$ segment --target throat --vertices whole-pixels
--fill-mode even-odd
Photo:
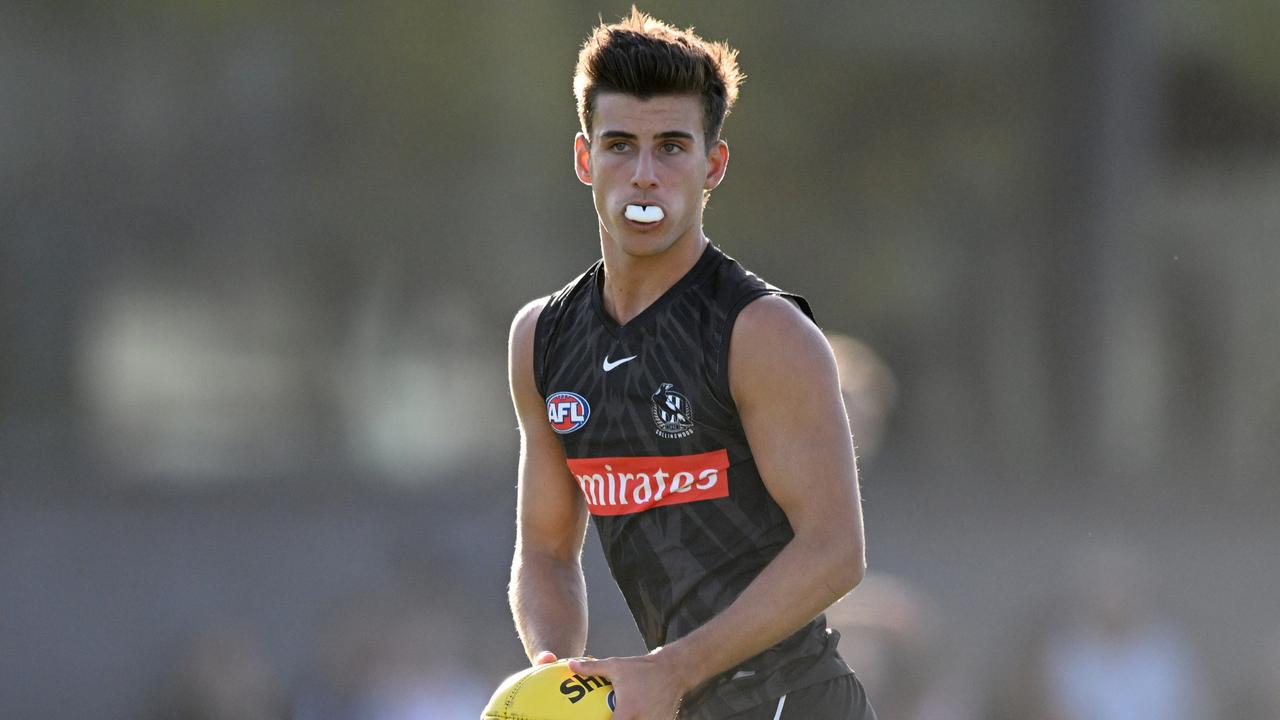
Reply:
[[[638,258],[630,257],[611,257],[607,251],[604,255],[602,281],[599,288],[602,308],[608,316],[621,326],[627,324],[657,302],[694,268],[709,244],[705,237],[700,237],[701,243],[692,244],[679,253],[669,252],[659,256]]]
[[[620,325],[625,325],[638,316],[655,303],[669,287],[665,288],[635,288],[627,289],[610,287],[609,277],[606,278],[601,298],[604,311],[616,322]]]

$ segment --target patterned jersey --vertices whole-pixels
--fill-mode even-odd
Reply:
[[[601,261],[549,299],[536,324],[533,374],[548,409],[548,420],[562,442],[570,470],[586,500],[609,567],[650,650],[688,634],[727,607],[794,536],[788,520],[762,483],[730,392],[727,368],[730,334],[739,312],[751,301],[769,293],[789,297],[811,318],[807,302],[770,286],[709,243],[694,268],[644,311],[621,327],[604,311],[601,299],[604,275]],[[837,636],[820,616],[783,641],[698,688],[686,698],[681,718],[713,718],[745,710],[796,689],[851,672],[835,652]]]

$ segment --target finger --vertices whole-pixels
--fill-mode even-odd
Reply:
[[[612,664],[607,660],[577,659],[571,659],[569,663],[569,668],[575,673],[586,676],[600,676],[609,677],[609,671]]]
[[[533,665],[539,665],[553,663],[557,661],[557,656],[553,653],[549,651],[542,651],[534,658]]]

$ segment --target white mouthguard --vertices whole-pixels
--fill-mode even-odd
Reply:
[[[660,221],[664,218],[664,214],[663,209],[655,205],[651,206],[644,206],[633,204],[628,204],[625,209],[625,217],[630,220],[643,223],[652,223]]]

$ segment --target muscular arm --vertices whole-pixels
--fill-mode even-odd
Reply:
[[[581,496],[568,469],[562,449],[547,421],[545,405],[535,386],[532,361],[534,328],[545,301],[535,301],[519,311],[512,325],[509,352],[509,382],[521,433],[521,448],[518,474],[517,535],[508,593],[515,624],[530,661],[544,661],[546,651],[563,658],[584,654],[587,630],[587,600],[580,558],[585,532],[587,514]]]
[[[747,306],[735,327],[730,353],[730,384],[761,478],[793,527],[796,536],[731,605],[709,623],[668,647],[675,663],[686,670],[696,684],[780,642],[852,589],[861,580],[865,567],[862,519],[853,447],[832,354],[821,332],[788,301],[770,295]]]
[[[574,669],[609,676],[614,681],[623,718],[671,718],[673,707],[638,707],[636,698],[662,694],[656,687],[672,685],[681,693],[782,641],[854,587],[861,579],[865,568],[862,521],[854,453],[831,350],[820,331],[787,300],[769,295],[745,307],[734,328],[730,351],[730,385],[760,476],[794,528],[794,538],[727,609],[694,632],[643,657],[580,663]]]

